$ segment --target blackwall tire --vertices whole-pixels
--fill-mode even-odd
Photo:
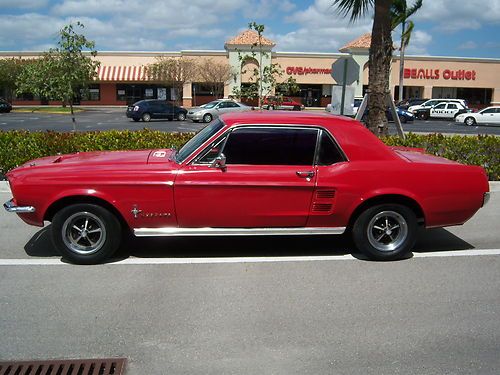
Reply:
[[[177,120],[180,121],[185,121],[186,119],[186,114],[182,113],[179,113],[177,116]]]
[[[64,258],[76,264],[98,264],[111,257],[121,244],[122,232],[120,223],[115,215],[106,209],[98,205],[92,204],[75,204],[64,208],[57,212],[52,221],[52,237],[54,244]]]
[[[464,121],[464,123],[468,126],[474,126],[476,123],[475,119],[472,117],[467,117]]]
[[[208,113],[204,115],[203,118],[203,122],[208,123],[210,123],[211,122],[213,118],[211,114]]]
[[[397,204],[383,204],[371,207],[362,212],[356,220],[352,228],[352,232],[353,240],[357,248],[371,259],[376,260],[394,260],[403,258],[406,254],[410,252],[416,240],[417,224],[416,216],[412,210],[405,206]]]
[[[399,116],[400,122],[402,123],[406,123],[407,121],[406,117],[404,116]]]
[[[148,113],[144,113],[142,116],[142,120],[145,122],[149,122],[151,119],[151,115]]]

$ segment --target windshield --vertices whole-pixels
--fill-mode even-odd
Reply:
[[[215,107],[219,102],[217,101],[213,101],[208,103],[207,103],[201,106],[201,107],[210,109],[211,108]]]
[[[218,119],[217,119],[204,128],[199,132],[192,138],[180,149],[175,157],[175,161],[178,163],[182,162],[194,151],[220,130],[224,125],[224,123]]]

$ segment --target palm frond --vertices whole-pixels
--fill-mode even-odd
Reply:
[[[341,15],[345,16],[349,16],[351,22],[353,22],[364,16],[373,6],[375,0],[334,0],[332,6],[336,7]]]

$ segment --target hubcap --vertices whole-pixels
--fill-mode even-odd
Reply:
[[[373,247],[380,251],[385,252],[395,251],[406,239],[408,234],[408,227],[406,221],[403,216],[396,212],[392,211],[383,211],[374,216],[370,221],[367,228],[367,236],[370,243]]]
[[[473,125],[473,123],[474,123],[472,119],[468,118],[470,119],[467,119],[466,124],[469,126]]]
[[[85,255],[93,254],[101,249],[106,239],[106,233],[105,226],[101,219],[89,212],[78,212],[69,217],[64,223],[62,227],[62,236],[64,244],[72,251],[78,254]]]

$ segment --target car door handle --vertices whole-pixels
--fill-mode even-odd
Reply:
[[[305,178],[310,178],[314,177],[315,173],[314,171],[297,171],[296,174],[298,177]]]

